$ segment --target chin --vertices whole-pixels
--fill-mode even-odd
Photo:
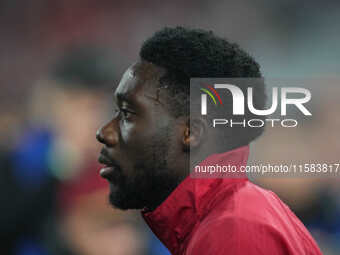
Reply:
[[[109,201],[113,208],[120,209],[120,210],[137,209],[143,209],[144,207],[141,203],[141,199],[136,199],[136,196],[129,196],[129,194],[120,188],[116,185],[110,184],[110,188]]]

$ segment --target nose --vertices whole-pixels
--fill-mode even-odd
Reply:
[[[118,135],[115,129],[115,126],[114,121],[111,121],[98,129],[96,133],[96,138],[98,141],[99,142],[109,147],[113,147],[118,141]]]
[[[104,143],[104,139],[102,133],[102,127],[101,127],[97,130],[96,134],[96,138],[98,142],[103,143]]]

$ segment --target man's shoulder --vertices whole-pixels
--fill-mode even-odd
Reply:
[[[313,239],[303,225],[289,208],[272,192],[247,181],[243,185],[239,185],[233,189],[233,195],[224,195],[218,202],[201,221],[192,236],[188,248],[197,250],[206,248],[210,253],[205,254],[225,254],[223,253],[218,253],[218,248],[225,247],[234,253],[231,254],[259,254],[251,252],[255,249],[259,252],[262,251],[269,254],[300,254],[306,250],[314,250],[309,254],[322,254],[317,253],[318,249]]]
[[[300,230],[293,229],[286,231],[283,226],[279,226],[268,222],[247,217],[235,216],[226,216],[202,223],[197,229],[190,240],[186,250],[186,255],[197,254],[212,254],[217,255],[228,254],[239,255],[247,254],[251,255],[264,254],[289,255],[305,254],[322,255],[315,241],[309,235],[301,236]]]
[[[256,229],[272,229],[286,236],[292,235],[293,236],[298,237],[308,232],[302,223],[284,202],[273,192],[260,187],[250,181],[246,181],[244,185],[239,186],[232,195],[228,199],[221,199],[211,211],[206,216],[201,222],[202,226],[207,226],[207,228],[214,227],[214,225],[229,225],[231,224],[238,229],[242,229],[244,225],[256,227]]]
[[[278,218],[291,216],[291,212],[288,206],[281,201],[276,194],[269,190],[264,189],[249,181],[246,181],[239,185],[235,183],[234,187],[223,189],[216,198],[216,202],[206,215],[205,221],[209,222],[211,218],[215,220],[218,219],[241,219],[252,222],[267,224],[269,219],[275,220]]]
[[[197,228],[196,235],[203,235],[203,236],[211,230],[217,231],[221,233],[225,236],[232,234],[234,238],[238,234],[246,235],[251,234],[248,230],[252,229],[256,230],[261,228],[264,229],[268,229],[275,228],[275,224],[272,222],[277,220],[277,216],[278,210],[282,215],[285,208],[285,204],[282,208],[281,202],[277,196],[272,192],[262,188],[246,180],[241,186],[235,183],[234,187],[226,189],[223,195],[223,191],[219,194],[220,198],[216,198],[216,202],[205,215],[205,217],[202,217],[199,225]],[[243,234],[243,230],[247,230]]]
[[[280,231],[269,224],[263,222],[247,219],[249,218],[227,216],[206,222],[201,225],[194,234],[191,239],[186,254],[226,254],[227,250],[231,254],[283,254],[292,254],[290,245]],[[252,253],[253,249],[260,253]]]

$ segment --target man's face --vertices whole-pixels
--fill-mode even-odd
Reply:
[[[101,176],[107,179],[110,184],[110,201],[113,206],[122,209],[141,209],[145,207],[153,209],[159,205],[183,179],[181,172],[183,171],[183,153],[181,142],[184,127],[182,123],[171,115],[166,107],[164,97],[168,92],[164,89],[159,89],[157,83],[160,70],[152,64],[139,63],[128,68],[121,80],[114,94],[114,118],[97,131],[97,140],[104,145],[98,161],[106,165],[100,172]]]

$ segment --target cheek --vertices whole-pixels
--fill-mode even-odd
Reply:
[[[122,144],[126,144],[130,142],[134,137],[136,134],[136,124],[132,122],[124,121],[123,120],[120,124],[120,130],[121,142]]]
[[[170,143],[173,144],[173,140],[176,140],[177,133],[173,132],[174,124],[171,118],[167,117],[163,112],[158,112],[155,108],[147,114],[140,115],[130,121],[120,121],[120,130],[121,142],[120,147],[131,156],[133,155],[137,157],[152,153],[159,148],[168,147]]]
[[[122,121],[120,124],[121,146],[126,148],[130,150],[133,150],[137,149],[142,146],[153,136],[154,136],[156,127],[151,123],[144,120],[139,120],[141,121]]]

